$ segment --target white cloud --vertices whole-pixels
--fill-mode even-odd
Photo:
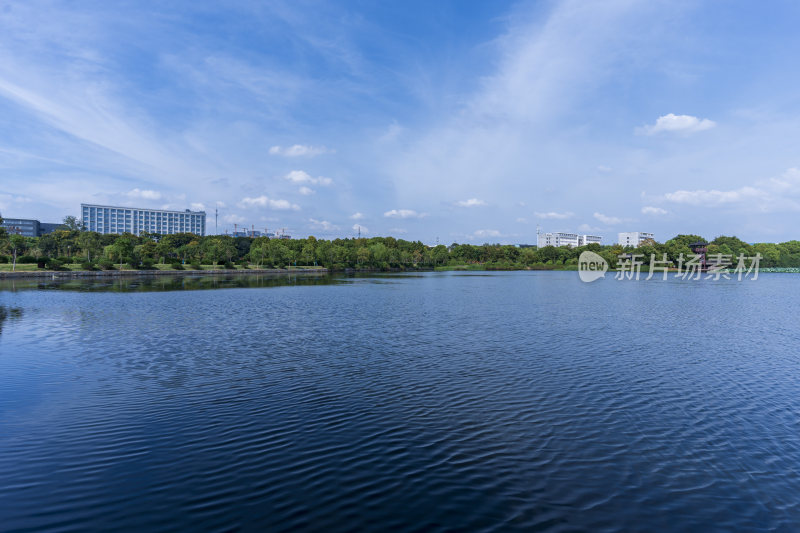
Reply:
[[[610,225],[614,225],[622,223],[623,219],[617,217],[609,216],[596,212],[595,211],[593,217],[604,224]]]
[[[456,205],[460,207],[476,207],[483,206],[487,205],[485,201],[475,198],[471,198],[469,199],[456,202]]]
[[[358,212],[357,212],[352,215],[349,218],[353,220],[360,220],[364,218],[364,216],[362,213]]]
[[[529,221],[526,218],[520,217],[516,219],[516,222],[521,223],[526,223]]]
[[[205,205],[202,203],[192,203],[191,202],[190,207],[193,211],[201,211],[205,210]]]
[[[285,175],[285,179],[297,184],[304,183],[327,186],[332,184],[332,179],[330,178],[319,176],[321,177],[314,178],[304,171],[300,170],[293,170]]]
[[[500,237],[501,235],[500,231],[496,230],[488,229],[482,229],[480,230],[476,230],[473,234],[473,238],[477,238]]]
[[[542,219],[566,219],[570,218],[575,215],[571,212],[557,213],[559,212],[547,212],[545,213],[535,212],[535,217]]]
[[[335,151],[322,146],[315,147],[314,146],[296,144],[288,147],[272,146],[269,150],[270,155],[278,155],[286,157],[312,157],[328,153],[334,153]]]
[[[257,197],[246,197],[241,200],[238,205],[242,208],[259,207],[266,207],[279,210],[299,210],[300,208],[297,204],[293,204],[286,200],[280,199],[277,200],[271,199],[264,195]]]
[[[161,199],[162,196],[160,192],[152,190],[142,190],[138,188],[135,188],[125,194],[131,198],[137,199],[156,200]]]
[[[352,231],[358,232],[360,229],[361,234],[365,234],[369,233],[369,232],[368,228],[362,225],[358,224],[354,224],[352,227]]]
[[[668,213],[668,211],[662,208],[650,206],[646,206],[641,209],[642,214],[651,215],[664,215]]]
[[[234,223],[241,223],[245,221],[245,218],[241,216],[234,214],[229,214],[222,217],[225,222],[233,224]]]
[[[391,218],[403,218],[401,219],[410,218],[421,218],[427,215],[424,213],[419,213],[413,210],[405,209],[393,209],[384,213],[384,217]]]
[[[315,193],[316,192],[312,189],[306,186],[301,186],[298,191],[301,195],[311,195]]]
[[[718,206],[724,204],[739,203],[746,200],[750,200],[763,199],[766,195],[765,191],[750,186],[746,186],[737,189],[724,191],[718,190],[679,190],[665,195],[666,200],[676,203],[700,206]]]
[[[692,133],[710,129],[717,125],[714,121],[707,119],[700,119],[697,117],[689,115],[677,115],[671,113],[658,117],[654,125],[648,125],[638,129],[636,132],[647,135],[654,135],[663,132]]]
[[[0,209],[4,210],[9,208],[13,204],[19,204],[31,202],[30,198],[22,196],[14,196],[10,194],[0,194]]]
[[[578,231],[584,232],[587,233],[597,233],[602,231],[602,228],[595,227],[588,224],[582,224],[578,226]]]
[[[340,228],[333,224],[328,221],[322,220],[317,220],[310,217],[309,221],[313,229],[321,229],[325,231],[332,231],[337,230]]]
[[[756,181],[752,184],[728,190],[709,189],[681,190],[665,194],[662,199],[673,203],[708,208],[730,207],[742,211],[754,211],[764,213],[787,211],[800,211],[800,171],[796,168],[789,168],[780,176]]]
[[[379,142],[390,142],[394,141],[404,132],[404,128],[395,121],[385,130],[385,132],[378,138]]]

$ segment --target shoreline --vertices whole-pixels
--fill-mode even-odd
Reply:
[[[41,278],[50,279],[109,278],[174,276],[221,275],[267,275],[353,273],[384,272],[500,272],[525,271],[578,272],[577,266],[570,265],[566,268],[466,268],[452,267],[424,269],[357,269],[349,268],[343,269],[313,268],[291,269],[242,269],[228,270],[224,269],[194,270],[146,270],[50,271],[46,270],[36,271],[0,272],[0,280]],[[763,273],[800,273],[800,269],[794,268],[767,267],[759,270]],[[640,274],[647,274],[649,269],[641,269]],[[618,272],[611,268],[606,272]]]
[[[66,279],[81,278],[124,277],[151,277],[160,276],[219,275],[242,274],[286,274],[309,273],[330,273],[328,268],[310,268],[306,269],[243,269],[229,270],[223,269],[203,270],[109,270],[89,271],[85,270],[77,271],[30,271],[0,272],[0,280],[7,279],[34,278]]]
[[[351,268],[341,269],[330,269],[323,267],[317,268],[275,269],[256,269],[252,268],[231,270],[227,269],[181,270],[99,270],[95,271],[79,270],[65,270],[59,271],[47,270],[4,272],[0,272],[0,280],[35,278],[59,279],[96,278],[112,277],[116,278],[131,277],[184,276],[211,275],[227,275],[310,274],[377,272],[432,272],[434,269],[404,269],[394,268],[386,270],[380,269],[355,269]]]

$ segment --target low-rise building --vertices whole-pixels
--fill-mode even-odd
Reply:
[[[6,229],[7,233],[21,235],[27,237],[38,237],[50,233],[63,226],[63,224],[57,223],[43,223],[36,219],[4,218],[0,226]]]
[[[27,237],[35,237],[39,236],[40,228],[40,221],[32,219],[8,218],[4,218],[1,226],[6,229],[7,234],[12,234],[21,235]]]
[[[618,244],[625,246],[630,246],[637,247],[641,245],[644,240],[654,240],[654,234],[645,232],[620,232],[618,235]]]

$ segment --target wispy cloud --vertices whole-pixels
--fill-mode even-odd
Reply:
[[[232,224],[236,223],[237,224],[243,223],[246,219],[243,217],[239,215],[235,214],[228,214],[223,216],[223,221]]]
[[[330,178],[320,176],[315,178],[310,175],[306,172],[301,170],[293,170],[284,176],[286,179],[296,184],[303,183],[325,186],[332,185],[333,180]]]
[[[298,191],[301,195],[305,195],[305,196],[314,194],[315,192],[314,190],[306,186],[301,186],[298,190]]]
[[[158,200],[162,198],[162,194],[160,192],[152,190],[143,190],[135,188],[125,194],[130,198],[137,199],[154,200]]]
[[[491,229],[481,229],[473,232],[472,237],[477,239],[492,238],[497,238],[502,236],[501,232],[497,230]]]
[[[456,202],[457,207],[478,207],[487,205],[486,202],[477,198],[472,198]]]
[[[637,133],[648,135],[653,135],[664,132],[677,133],[693,133],[710,129],[717,125],[714,121],[707,119],[700,119],[697,117],[689,115],[677,115],[671,113],[658,117],[654,125],[648,125],[637,129]]]
[[[364,216],[362,213],[358,212],[355,213],[349,216],[350,219],[355,220],[360,220],[364,218]]]
[[[603,231],[603,229],[598,227],[593,226],[583,223],[585,224],[580,224],[578,227],[578,231],[586,233],[597,233]]]
[[[672,203],[705,208],[716,208],[731,207],[743,212],[777,213],[784,211],[800,211],[800,170],[791,167],[779,176],[767,179],[757,180],[753,184],[727,190],[713,189],[680,190],[663,195],[663,199]]]
[[[668,211],[664,209],[659,207],[650,206],[646,206],[641,208],[641,213],[647,215],[654,215],[659,216],[668,214]]]
[[[535,212],[534,214],[537,218],[544,219],[556,219],[561,220],[570,218],[575,215],[571,212],[565,212],[561,213],[557,212]]]
[[[256,197],[245,197],[237,204],[240,208],[263,207],[279,210],[300,210],[299,206],[283,199],[272,199],[264,195]]]
[[[621,218],[612,216],[608,216],[598,212],[595,212],[593,216],[597,220],[604,224],[611,225],[616,225],[622,223],[624,220]]]
[[[427,215],[424,213],[419,213],[416,211],[408,209],[393,209],[384,213],[384,217],[389,218],[399,218],[403,219],[410,218],[422,218]]]
[[[272,146],[269,150],[270,155],[278,155],[286,157],[313,157],[324,154],[335,153],[335,150],[328,149],[324,146],[313,146],[296,144],[288,147]]]
[[[338,230],[339,227],[326,220],[317,220],[313,218],[310,218],[309,221],[310,224],[313,229],[320,229],[326,231],[331,231]]]

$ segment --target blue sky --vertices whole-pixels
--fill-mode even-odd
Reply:
[[[79,211],[80,202],[167,208],[204,208],[209,214],[207,228],[214,233],[214,209],[218,207],[220,233],[236,225],[323,237],[384,234],[426,242],[535,243],[536,229],[599,234],[612,243],[618,231],[651,231],[662,241],[678,233],[734,234],[750,242],[800,239],[800,31],[800,2],[597,1],[494,2],[276,2],[0,2],[0,213],[52,222]]]

